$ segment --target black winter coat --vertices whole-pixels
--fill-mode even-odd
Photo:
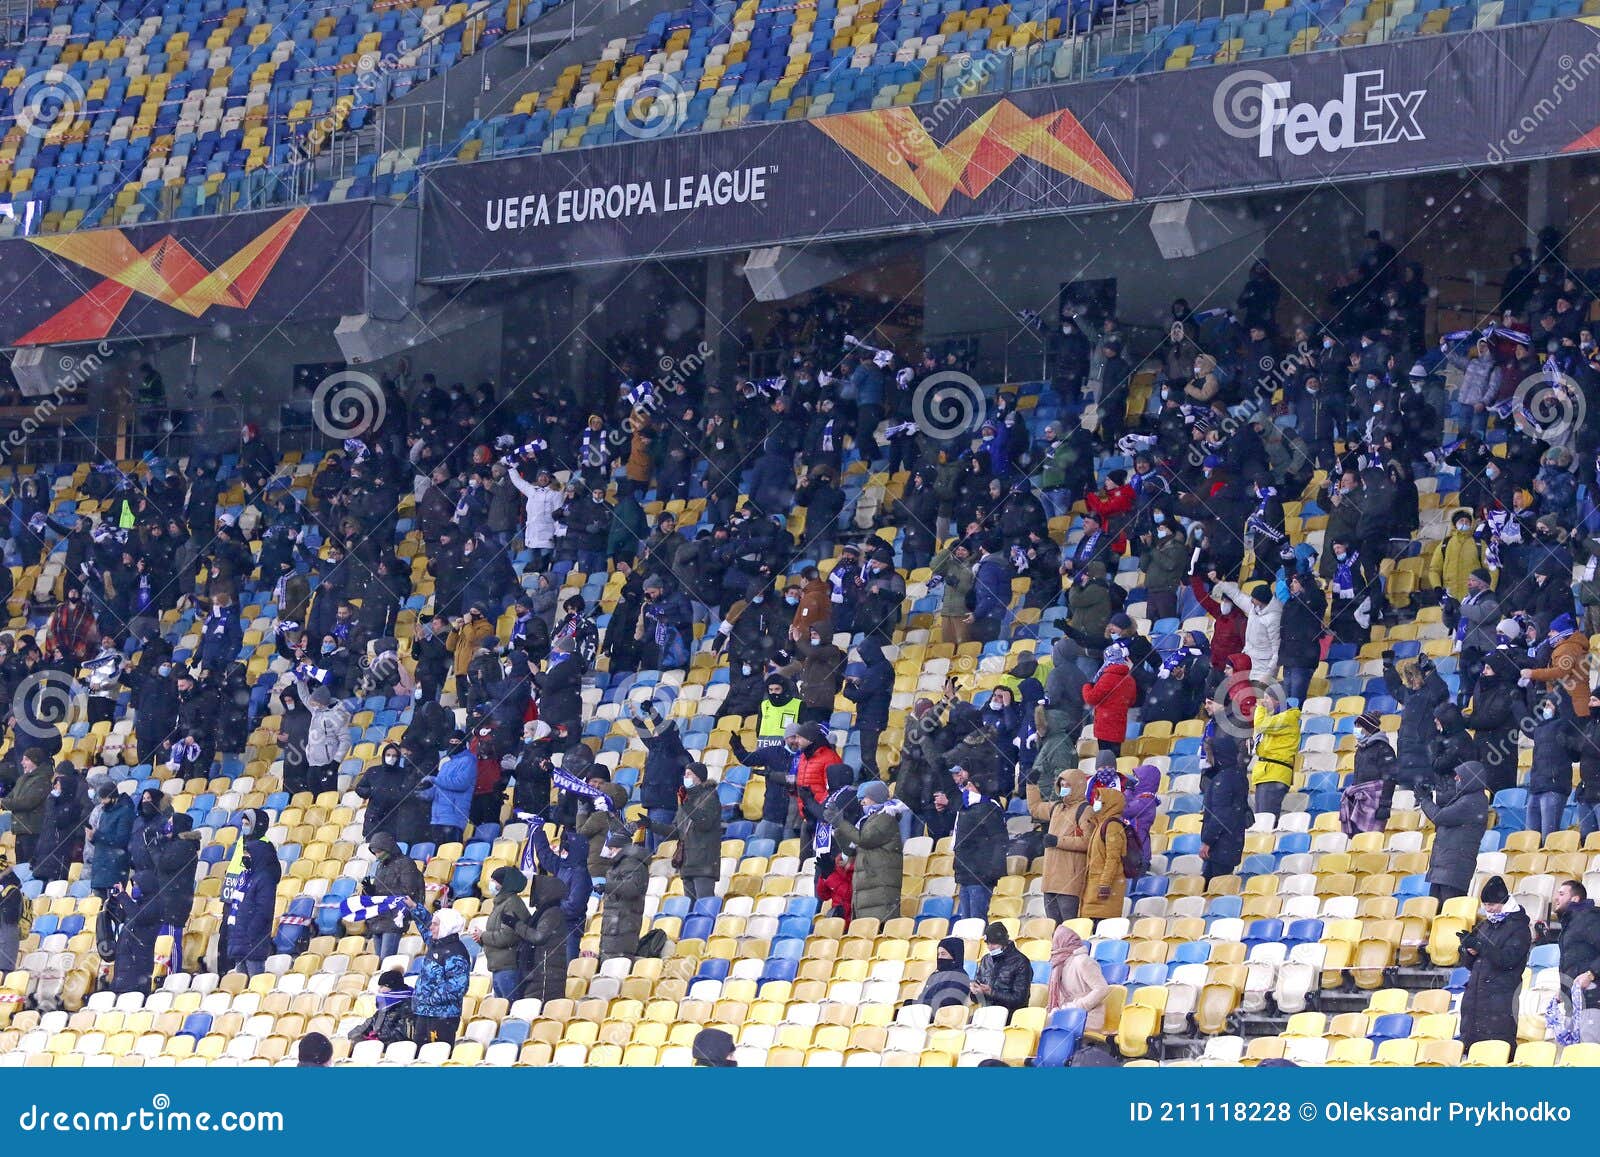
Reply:
[[[1500,922],[1480,919],[1462,945],[1475,951],[1463,951],[1463,963],[1470,962],[1471,972],[1460,1008],[1460,1037],[1464,1049],[1481,1040],[1500,1040],[1514,1046],[1517,1039],[1516,997],[1531,949],[1531,933],[1527,913],[1518,910],[1505,913]]]
[[[1476,866],[1479,846],[1487,826],[1489,800],[1486,789],[1486,770],[1483,764],[1475,760],[1463,764],[1459,770],[1460,784],[1452,781],[1436,789],[1432,795],[1422,794],[1418,800],[1420,808],[1436,830],[1427,876],[1428,883],[1451,887],[1463,892],[1468,891]]]
[[[1436,672],[1430,672],[1417,689],[1405,687],[1392,662],[1385,661],[1383,674],[1388,691],[1402,706],[1401,725],[1396,737],[1397,756],[1401,781],[1410,784],[1427,782],[1433,775],[1432,743],[1437,733],[1434,717],[1435,710],[1447,701],[1449,694],[1447,686]]]
[[[1008,836],[1005,815],[993,800],[985,797],[972,806],[962,808],[957,815],[953,835],[954,874],[957,886],[981,886],[993,889],[1005,873]]]
[[[1320,661],[1320,639],[1324,629],[1324,617],[1326,610],[1326,596],[1307,575],[1303,580],[1304,585],[1298,597],[1292,595],[1284,607],[1280,626],[1279,661],[1284,668],[1315,668]]]

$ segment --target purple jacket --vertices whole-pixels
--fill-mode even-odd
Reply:
[[[1134,772],[1135,787],[1129,794],[1123,818],[1130,827],[1146,862],[1150,859],[1150,832],[1160,804],[1158,795],[1161,773],[1155,765],[1145,764],[1137,767]]]

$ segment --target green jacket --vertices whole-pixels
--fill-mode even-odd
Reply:
[[[36,766],[32,772],[24,772],[0,802],[0,806],[12,814],[14,832],[21,835],[37,836],[42,829],[43,817],[53,780],[53,765],[47,761]]]
[[[876,918],[883,922],[900,916],[903,858],[903,850],[899,823],[890,812],[880,811],[863,820],[859,827],[843,822],[836,825],[835,832],[845,844],[854,848],[855,864],[852,886],[852,915],[858,918]]]
[[[610,863],[602,854],[610,824],[609,814],[622,815],[628,804],[628,790],[619,784],[607,783],[602,789],[612,807],[609,813],[586,807],[580,810],[575,828],[576,833],[589,841],[588,869],[592,878],[605,877]]]
[[[964,615],[969,612],[968,597],[974,583],[974,570],[971,564],[955,558],[950,547],[936,553],[930,563],[931,571],[943,579],[943,592],[940,613],[944,615]]]
[[[1104,576],[1104,567],[1098,563],[1091,563],[1087,569],[1092,581],[1082,585],[1074,581],[1068,595],[1071,625],[1091,638],[1098,639],[1103,635],[1106,624],[1112,612],[1112,602],[1110,593],[1099,580]]]
[[[1058,797],[1056,782],[1062,772],[1078,764],[1077,746],[1082,720],[1080,712],[1075,728],[1071,713],[1054,706],[1037,708],[1043,718],[1045,729],[1038,729],[1041,735],[1033,766],[1039,792],[1046,802],[1053,803]]]
[[[1188,569],[1191,549],[1181,536],[1171,535],[1164,540],[1158,541],[1144,557],[1143,568],[1146,573],[1145,589],[1159,592],[1174,591],[1179,587]]]
[[[484,950],[488,967],[491,972],[517,969],[520,945],[531,940],[532,929],[531,914],[518,891],[503,890],[493,898],[488,919],[479,941]]]
[[[679,840],[682,848],[681,864],[676,873],[682,878],[707,877],[715,879],[721,875],[721,846],[723,831],[720,800],[716,783],[707,782],[688,790],[672,822],[665,824],[651,822],[651,829],[660,836]]]

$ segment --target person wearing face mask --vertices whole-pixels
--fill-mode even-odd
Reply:
[[[374,867],[362,884],[362,896],[406,896],[419,905],[425,901],[425,882],[421,871],[413,860],[400,850],[398,842],[392,834],[381,830],[367,841],[374,857]],[[373,950],[381,962],[396,954],[406,918],[402,914],[384,913],[366,921],[365,932],[373,939]]]
[[[349,753],[351,746],[349,733],[350,713],[325,685],[311,689],[302,679],[296,678],[295,682],[301,701],[309,704],[309,718],[305,749],[307,788],[315,794],[336,789],[339,765]]]
[[[1142,555],[1141,566],[1145,573],[1147,614],[1155,622],[1179,617],[1178,589],[1188,571],[1190,548],[1180,533],[1175,533],[1161,512],[1156,512],[1159,519],[1141,539]]]
[[[1525,687],[1541,682],[1553,693],[1564,692],[1573,713],[1579,720],[1587,720],[1589,713],[1589,639],[1578,630],[1572,614],[1564,613],[1553,618],[1546,636],[1528,665],[1522,669],[1521,685]]]
[[[948,771],[955,792],[936,791],[932,798],[935,809],[955,811],[953,835],[954,872],[958,893],[957,918],[986,919],[993,890],[1004,875],[1007,835],[1005,815],[1000,806],[984,792],[981,785],[973,781],[966,768],[956,764]]]
[[[94,612],[78,587],[74,585],[67,588],[64,600],[52,614],[46,624],[43,645],[46,652],[58,651],[75,663],[81,663],[98,650],[100,633]]]
[[[1479,846],[1487,826],[1489,806],[1485,768],[1482,762],[1472,760],[1457,766],[1454,777],[1431,790],[1418,792],[1418,805],[1435,830],[1427,875],[1431,895],[1441,904],[1450,899],[1466,895],[1475,871]]]
[[[975,576],[970,554],[970,545],[963,539],[958,539],[934,555],[930,564],[934,576],[940,580],[941,603],[940,610],[940,640],[945,643],[962,644],[970,637],[969,614],[969,603]]]
[[[383,833],[399,838],[403,807],[415,788],[410,769],[404,766],[399,746],[391,743],[384,746],[378,759],[364,770],[353,789],[359,797],[367,801],[363,817],[363,834],[370,844],[376,835]]]
[[[831,717],[835,699],[840,688],[847,655],[832,642],[832,637],[815,628],[805,632],[797,625],[790,629],[790,649],[796,658],[777,673],[794,680],[802,705],[799,722],[826,723]]]
[[[1535,704],[1532,717],[1522,720],[1521,729],[1533,742],[1533,752],[1528,781],[1527,820],[1529,828],[1539,832],[1542,841],[1547,840],[1550,834],[1563,828],[1562,817],[1567,800],[1572,791],[1574,764],[1581,754],[1583,731],[1559,694],[1541,695]]]
[[[984,954],[980,959],[970,991],[982,1005],[1004,1008],[1008,1014],[1027,1006],[1031,993],[1032,965],[1026,956],[1017,948],[1004,924],[993,922],[987,925],[984,934]]]
[[[713,896],[719,874],[723,828],[718,787],[703,764],[691,761],[684,764],[676,814],[666,824],[648,819],[651,831],[661,838],[678,840],[678,847],[673,857],[673,865],[683,884],[684,894],[694,901]]]
[[[1471,575],[1485,565],[1485,552],[1473,533],[1475,522],[1472,511],[1463,508],[1455,511],[1452,517],[1451,532],[1434,547],[1429,558],[1426,581],[1429,586],[1459,601],[1465,601],[1472,592]]]
[[[1479,898],[1484,914],[1471,930],[1459,933],[1462,963],[1471,969],[1460,1007],[1460,1038],[1464,1049],[1470,1050],[1478,1041],[1501,1041],[1513,1048],[1518,1040],[1516,1002],[1533,942],[1528,914],[1512,899],[1503,878],[1492,875],[1484,884]]]
[[[120,792],[115,785],[107,782],[99,789],[100,816],[87,831],[87,841],[93,852],[89,883],[92,891],[103,898],[114,888],[125,884],[130,866],[130,846],[136,809],[131,797]]]
[[[164,794],[159,789],[147,788],[138,793],[129,844],[130,864],[134,886],[144,896],[154,895],[159,883],[151,848],[171,817],[171,807]]]
[[[23,752],[9,777],[9,790],[0,799],[0,808],[10,813],[14,845],[14,855],[17,863],[33,863],[36,858],[47,805],[53,785],[53,765],[47,753],[39,746],[31,746]]]
[[[1098,771],[1089,787],[1087,801],[1079,806],[1079,824],[1087,829],[1087,868],[1078,916],[1094,920],[1122,915],[1127,882],[1123,860],[1129,850],[1130,832],[1123,818],[1125,798],[1122,792],[1105,781],[1116,777],[1114,770]]]
[[[503,865],[492,874],[488,886],[490,906],[486,922],[481,929],[475,928],[466,934],[482,946],[491,978],[492,991],[495,996],[507,1000],[515,1000],[522,996],[527,958],[531,953],[533,937],[540,934],[533,917],[520,895],[529,884],[522,871]],[[564,922],[559,921],[559,904],[551,906],[560,928],[552,928],[548,917],[541,941],[545,945],[564,941]],[[544,877],[559,888],[559,883],[550,877]]]
[[[1029,815],[1044,828],[1044,865],[1041,883],[1047,915],[1058,924],[1077,917],[1087,871],[1088,831],[1079,814],[1080,807],[1086,800],[1088,778],[1084,772],[1074,768],[1055,774],[1055,800],[1046,801],[1037,782],[1029,782],[1026,792]]]

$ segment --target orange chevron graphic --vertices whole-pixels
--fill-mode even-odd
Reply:
[[[120,230],[100,230],[29,238],[34,245],[102,276],[104,280],[16,341],[19,346],[97,340],[109,333],[123,307],[137,293],[198,319],[213,307],[248,309],[309,210],[302,207],[285,214],[216,268],[209,270],[175,237],[169,234],[141,253]]]
[[[955,191],[975,199],[1021,155],[1087,185],[1121,202],[1133,199],[1132,187],[1067,109],[1031,118],[1007,99],[1001,99],[942,147],[935,142],[912,108],[901,106],[821,118],[813,123],[830,138],[935,213],[942,212]]]

